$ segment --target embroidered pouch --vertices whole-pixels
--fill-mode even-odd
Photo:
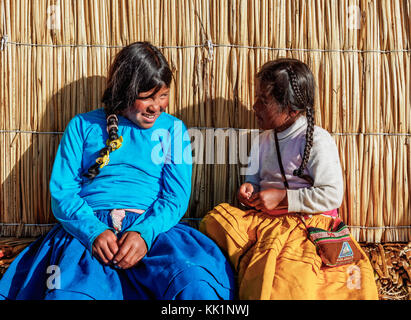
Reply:
[[[337,218],[331,230],[325,230],[309,226],[306,226],[310,240],[314,243],[317,248],[317,251],[325,265],[329,267],[334,267],[347,264],[350,264],[361,259],[362,255],[351,239],[349,230],[348,228],[341,219]]]

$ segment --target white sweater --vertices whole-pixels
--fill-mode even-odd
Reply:
[[[293,125],[284,131],[278,133],[279,143],[282,161],[289,187],[287,191],[288,203],[288,212],[295,212],[315,213],[328,211],[340,207],[343,197],[343,180],[338,151],[335,142],[329,133],[321,127],[315,126],[311,151],[308,163],[304,173],[313,178],[314,182],[313,187],[306,180],[293,175],[293,171],[300,167],[304,150],[307,121],[305,116],[300,116]],[[278,163],[273,130],[267,130],[259,135],[259,141],[254,141],[252,149],[256,152],[259,145],[258,152],[251,153],[246,182],[252,183],[256,191],[271,188],[284,189],[281,172]],[[254,174],[252,168],[258,168],[258,172]]]

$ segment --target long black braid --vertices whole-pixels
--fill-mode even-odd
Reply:
[[[312,183],[311,177],[303,174],[308,162],[312,146],[313,146],[313,137],[315,121],[314,116],[314,108],[312,104],[306,102],[309,100],[302,93],[298,84],[297,78],[291,66],[287,66],[287,72],[289,76],[292,89],[294,92],[297,100],[300,105],[304,105],[305,107],[307,121],[306,138],[302,162],[298,169],[294,170],[293,175],[306,179],[311,180]]]

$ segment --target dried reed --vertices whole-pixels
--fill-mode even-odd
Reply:
[[[7,35],[8,40],[0,54],[0,148],[1,155],[0,184],[0,236],[35,236],[47,231],[47,226],[29,226],[25,224],[46,224],[55,222],[50,211],[48,183],[54,157],[62,132],[70,119],[77,113],[101,107],[99,99],[104,88],[107,69],[113,56],[123,46],[136,40],[147,40],[162,48],[174,71],[174,80],[169,112],[183,119],[188,127],[215,128],[257,128],[252,109],[254,94],[254,76],[259,67],[268,60],[283,56],[299,58],[309,64],[317,81],[316,96],[316,123],[332,133],[338,146],[345,179],[345,197],[340,212],[358,240],[371,242],[390,241],[409,241],[411,237],[411,202],[409,194],[411,189],[410,106],[411,98],[410,21],[411,1],[390,1],[344,0],[336,2],[323,0],[302,1],[266,0],[222,2],[218,0],[150,1],[51,1],[43,2],[14,0],[0,2],[0,36]],[[196,164],[193,169],[193,192],[187,217],[200,218],[218,202],[235,202],[236,189],[242,181],[238,165],[228,164]],[[215,154],[222,152],[224,147],[216,147]]]

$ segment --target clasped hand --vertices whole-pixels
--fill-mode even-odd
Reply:
[[[132,231],[125,232],[120,239],[110,230],[104,230],[95,240],[92,247],[93,255],[97,257],[102,263],[107,264],[111,263],[123,269],[127,269],[132,267],[138,263],[147,253],[147,247],[145,242],[142,238],[139,233]]]
[[[278,189],[273,188],[254,193],[254,188],[252,184],[248,183],[245,183],[240,186],[238,193],[238,198],[241,203],[248,206],[272,215],[276,215],[276,208],[280,206],[287,205],[287,196],[286,190]]]

